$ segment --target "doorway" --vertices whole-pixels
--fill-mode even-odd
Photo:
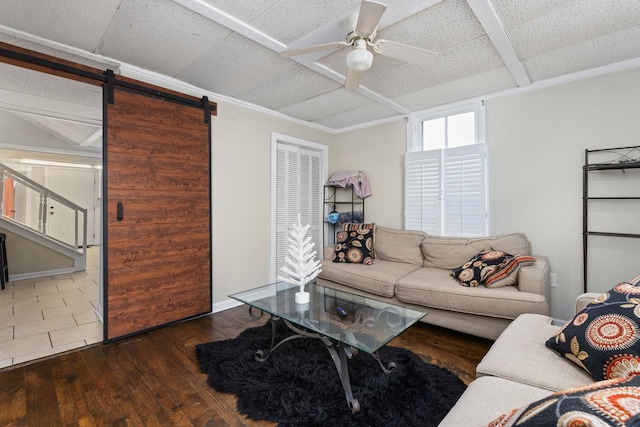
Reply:
[[[211,217],[210,130],[211,116],[217,114],[216,105],[205,97],[195,98],[117,75],[111,70],[105,71],[4,44],[19,55],[17,62],[11,55],[0,59],[30,69],[44,72],[39,77],[46,79],[62,76],[65,83],[88,82],[89,91],[100,95],[100,120],[104,116],[103,131],[104,174],[102,197],[103,216],[100,241],[105,248],[101,257],[100,292],[105,339],[112,340],[211,312]],[[80,147],[84,147],[99,139],[92,135]],[[41,89],[45,92],[58,86],[50,83]],[[175,203],[177,196],[183,197],[185,203]],[[154,239],[149,243],[144,239],[150,236]],[[185,208],[190,209],[190,215],[185,215]],[[86,111],[84,104],[78,111]]]
[[[53,170],[53,183],[61,181],[56,174],[62,169],[71,170],[68,187],[93,188],[102,164],[101,138],[91,140],[90,136],[101,130],[102,116],[102,88],[0,62],[0,93],[3,102],[0,111],[0,162],[47,187]],[[5,367],[93,344],[102,341],[102,326],[96,313],[100,291],[100,233],[87,253],[86,270],[81,272],[48,274],[37,266],[49,265],[50,254],[40,249],[32,250],[29,261],[37,267],[33,270],[38,276],[23,273],[9,262],[9,273],[16,279],[0,292],[0,313],[3,323],[0,333],[0,367]],[[38,222],[35,195],[19,183],[6,179],[3,187],[13,191],[13,206],[5,204],[2,211],[4,216],[18,220]],[[46,162],[65,163],[73,167],[46,166]],[[100,223],[99,209],[88,221]],[[60,217],[63,210],[55,206],[55,213],[52,217]],[[86,167],[81,175],[74,173],[79,165]],[[52,190],[70,199],[62,188]],[[93,236],[95,227],[88,227],[88,236]],[[61,222],[71,223],[68,218]],[[100,198],[99,194],[90,197]]]

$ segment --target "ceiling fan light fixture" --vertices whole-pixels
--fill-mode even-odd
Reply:
[[[371,67],[373,59],[373,54],[367,49],[365,40],[360,39],[356,41],[353,49],[347,54],[346,59],[347,66],[352,70],[361,72],[367,70]]]

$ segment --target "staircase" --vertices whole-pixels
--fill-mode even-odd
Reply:
[[[0,162],[0,175],[3,179],[0,188],[0,228],[19,237],[31,245],[40,246],[61,254],[73,260],[73,271],[84,271],[86,267],[87,241],[87,210],[77,205]],[[63,227],[53,227],[50,209],[53,203],[56,207],[56,214],[64,215],[65,221],[61,222]],[[38,277],[37,271],[32,274],[27,273],[22,275],[32,277]],[[11,264],[8,271],[11,275]],[[49,270],[45,275],[51,275]],[[17,280],[17,276],[10,279]]]

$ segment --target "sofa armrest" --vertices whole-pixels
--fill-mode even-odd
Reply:
[[[537,259],[534,264],[521,267],[518,276],[518,287],[520,291],[534,293],[544,295],[548,303],[550,300],[550,265],[547,257],[538,255],[532,255]]]
[[[593,292],[589,292],[591,293],[584,293],[580,295],[576,298],[575,307],[575,312],[576,314],[586,307],[589,303],[593,302],[597,297],[601,295],[601,293]]]
[[[323,252],[323,260],[329,260],[329,261],[333,260],[333,259],[335,255],[335,246],[325,246]]]

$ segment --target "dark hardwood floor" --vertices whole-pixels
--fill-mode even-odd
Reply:
[[[218,393],[206,385],[206,375],[200,372],[195,356],[195,344],[236,337],[244,329],[264,323],[266,319],[251,322],[245,305],[233,309],[153,331],[106,345],[101,345],[0,371],[0,426],[7,426],[270,426],[274,424],[249,420],[236,412],[235,398],[231,395]],[[407,348],[435,364],[445,367],[454,372],[467,384],[475,378],[475,367],[491,345],[491,341],[419,323],[391,342],[391,345]]]

